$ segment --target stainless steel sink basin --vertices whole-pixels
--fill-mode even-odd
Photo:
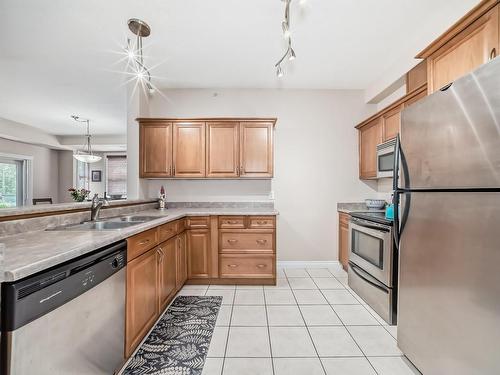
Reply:
[[[142,222],[134,221],[136,222],[116,221],[97,221],[93,222],[85,222],[77,224],[74,224],[56,227],[49,230],[56,231],[62,231],[60,230],[69,231],[80,231],[97,230],[97,231],[121,229],[140,224]]]
[[[145,222],[153,220],[160,218],[156,216],[134,216],[130,215],[132,216],[126,216],[118,217],[111,219],[109,219],[109,221],[113,221],[128,222]]]
[[[99,231],[110,230],[114,230],[126,228],[143,223],[149,221],[154,220],[159,218],[156,216],[136,216],[130,215],[128,216],[124,216],[111,218],[103,220],[97,221],[81,222],[83,223],[65,225],[49,229],[47,230],[54,231],[83,231],[94,230]]]

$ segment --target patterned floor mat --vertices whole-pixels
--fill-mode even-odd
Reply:
[[[215,326],[217,316],[222,300],[221,296],[178,296],[171,305],[122,373],[124,375],[201,375],[211,339]]]

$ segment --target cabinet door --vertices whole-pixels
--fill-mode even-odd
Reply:
[[[151,177],[170,177],[172,174],[172,123],[140,123],[140,177],[144,178]]]
[[[429,59],[429,75],[430,79],[429,91],[430,93],[438,90],[447,84],[472,71],[481,65],[487,62],[498,54],[499,44],[499,5],[482,16],[472,24],[452,39],[432,55]]]
[[[390,111],[383,115],[383,140],[384,142],[393,138],[395,138],[400,131],[401,115],[401,106]]]
[[[260,178],[273,177],[273,124],[264,122],[244,123],[240,124],[240,177]]]
[[[348,257],[349,251],[348,244],[349,228],[348,230],[349,215],[341,213],[339,215],[339,261],[345,271],[347,271],[348,261]]]
[[[158,279],[157,254],[157,249],[155,248],[131,261],[127,265],[126,315],[126,335],[125,354],[127,358],[131,354],[154,323],[158,315],[158,292],[157,283]]]
[[[173,147],[174,177],[205,177],[205,123],[199,122],[180,122],[173,125]]]
[[[164,310],[170,300],[171,294],[175,291],[176,283],[176,238],[172,238],[158,246],[159,251],[157,255],[158,259],[159,276],[158,281],[159,289],[158,304],[160,313]]]
[[[376,148],[378,144],[382,143],[382,125],[381,118],[377,118],[368,124],[359,129],[360,165],[360,178],[365,179],[376,178],[377,174],[377,161]]]
[[[209,123],[207,125],[207,147],[206,151],[207,167],[207,177],[238,177],[239,173],[239,123],[235,122]]]
[[[188,257],[188,278],[209,278],[210,246],[210,234],[209,229],[198,229],[196,230],[189,230],[187,233]]]
[[[182,232],[177,238],[177,247],[176,251],[177,251],[176,263],[177,267],[176,276],[176,289],[178,290],[183,286],[187,279],[187,251],[186,236],[186,232]]]

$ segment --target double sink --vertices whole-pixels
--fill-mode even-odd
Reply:
[[[158,219],[160,216],[124,216],[116,217],[94,221],[86,221],[81,223],[64,225],[52,228],[47,230],[54,231],[81,231],[94,230],[96,231],[113,230],[126,228],[143,223],[153,220]]]

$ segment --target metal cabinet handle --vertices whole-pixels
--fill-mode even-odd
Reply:
[[[158,263],[161,263],[163,259],[162,253],[161,252],[161,248],[158,248],[156,251],[159,256],[158,259]]]
[[[169,174],[171,177],[172,173],[172,166],[170,166],[169,169]]]
[[[173,174],[171,174],[175,176],[175,172],[176,174],[175,170],[175,166],[173,166]]]
[[[259,244],[263,245],[263,244],[267,243],[267,240],[263,239],[258,239],[255,241]]]
[[[240,175],[244,174],[245,172],[243,166],[240,166]]]
[[[233,268],[235,268],[239,266],[236,264],[228,264],[228,267]]]
[[[258,263],[257,268],[264,268],[267,266],[264,264],[259,264]]]
[[[494,60],[492,59],[496,58],[497,53],[496,52],[496,48],[493,48],[490,53],[489,60]]]
[[[146,240],[139,242],[139,245],[144,245],[148,243],[149,241],[150,243],[150,239],[146,239]]]
[[[226,224],[236,224],[239,222],[232,220],[234,221],[226,221]]]
[[[257,224],[262,225],[267,224],[267,221],[257,221]]]
[[[230,243],[235,243],[239,241],[236,239],[228,239],[227,241]]]
[[[238,166],[236,168],[236,175],[238,175],[239,177],[240,171],[240,170]]]

